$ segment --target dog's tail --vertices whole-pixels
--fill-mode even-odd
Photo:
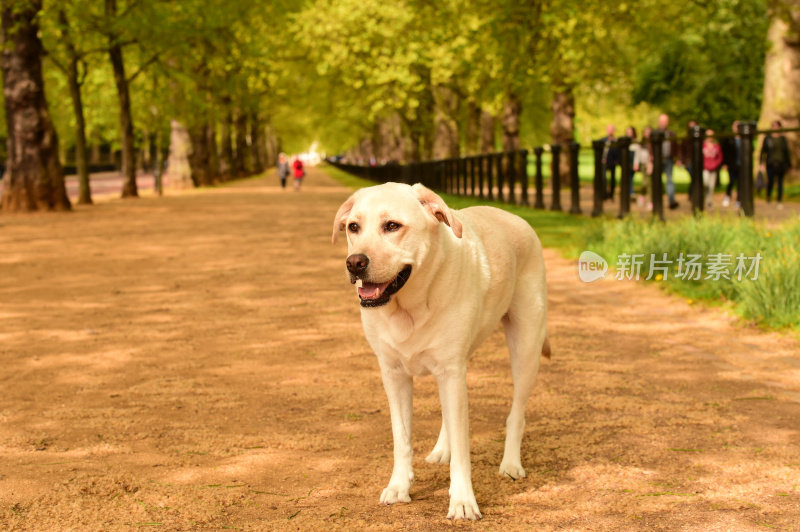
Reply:
[[[542,348],[542,354],[545,358],[550,359],[551,359],[551,349],[549,341],[549,339],[546,335],[545,338]]]

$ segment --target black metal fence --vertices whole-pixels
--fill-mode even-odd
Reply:
[[[329,158],[329,163],[346,172],[379,183],[392,181],[410,184],[420,182],[429,188],[446,193],[545,209],[542,158],[545,147],[535,147],[534,152],[533,200],[529,199],[528,151],[524,150],[404,164],[391,164],[378,166],[356,165]],[[754,142],[758,135],[769,133],[799,132],[800,128],[757,131],[755,122],[741,121],[738,126],[738,135],[741,139],[740,170],[738,174],[738,197],[743,215],[750,217],[754,216]],[[550,210],[561,211],[561,180],[553,177],[560,175],[561,150],[569,151],[570,166],[569,185],[571,190],[569,213],[581,214],[580,182],[578,169],[580,144],[573,142],[566,145],[551,145],[551,197]],[[703,212],[705,204],[703,178],[703,143],[706,137],[705,132],[699,125],[688,128],[687,138],[673,139],[689,146],[690,201],[693,213]],[[665,139],[665,131],[653,130],[650,139],[650,149],[652,156],[652,185],[650,189],[654,218],[664,220],[664,191],[661,177],[664,169],[663,143]],[[603,140],[592,141],[594,165],[592,216],[602,216],[606,197],[604,151],[607,147]],[[632,172],[631,159],[624,155],[620,160],[621,175],[618,214],[621,219],[630,213]],[[627,154],[633,138],[621,137],[613,145],[623,154]],[[731,135],[717,135],[718,139]]]

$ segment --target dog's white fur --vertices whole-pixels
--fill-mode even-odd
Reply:
[[[338,231],[347,230],[348,254],[364,254],[369,258],[368,281],[384,282],[394,278],[407,264],[412,266],[411,276],[404,286],[382,307],[361,309],[363,330],[378,359],[389,403],[394,444],[394,467],[389,483],[380,496],[381,503],[410,502],[409,491],[413,480],[411,435],[412,419],[412,376],[431,373],[437,381],[442,409],[442,427],[437,441],[426,462],[450,464],[450,501],[448,518],[480,519],[481,515],[472,488],[469,446],[466,364],[468,356],[489,336],[499,321],[503,323],[510,355],[514,388],[512,408],[506,422],[506,441],[499,473],[515,479],[526,476],[520,458],[526,403],[536,380],[541,355],[550,356],[545,327],[546,305],[545,270],[541,245],[533,229],[523,219],[502,210],[483,206],[456,211],[449,209],[438,195],[423,186],[389,183],[356,191],[340,208],[335,218],[332,239],[335,244]],[[402,224],[399,230],[386,231],[388,220]]]

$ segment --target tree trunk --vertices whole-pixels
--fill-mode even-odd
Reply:
[[[191,148],[191,142],[189,134],[186,128],[180,123],[175,120],[171,120],[170,125],[171,126],[169,151],[167,170],[165,178],[169,184],[181,188],[191,188],[193,183],[189,161],[189,156]]]
[[[768,38],[771,44],[766,56],[763,98],[759,129],[768,129],[773,120],[781,120],[783,127],[792,128],[800,126],[800,36],[800,9],[790,8],[787,1],[786,9],[782,12],[773,14],[768,34]],[[787,132],[786,137],[788,142],[794,168],[800,167],[800,134]],[[794,182],[799,174],[795,169],[791,177]]]
[[[85,121],[81,91],[81,81],[79,77],[78,67],[80,58],[69,32],[69,24],[66,13],[62,7],[58,12],[61,38],[67,50],[68,62],[64,67],[70,93],[76,125],[75,130],[75,156],[79,185],[79,193],[78,204],[92,204],[88,167],[88,152],[85,129]]]
[[[219,159],[219,154],[216,139],[216,132],[213,125],[207,125],[205,130],[206,148],[208,152],[207,173],[212,183],[215,183],[219,181],[220,174],[219,170],[220,166]]]
[[[435,98],[434,123],[435,131],[433,141],[433,159],[446,159],[459,157],[460,147],[460,140],[458,124],[459,97],[450,87],[439,86],[434,89]]]
[[[502,120],[501,122],[503,131],[503,150],[507,152],[518,150],[520,145],[519,137],[520,119],[522,108],[522,104],[518,97],[514,94],[509,94],[504,105]]]
[[[232,175],[234,171],[234,167],[232,139],[233,121],[231,112],[227,111],[223,119],[221,131],[220,167],[220,170],[223,181],[229,179]]]
[[[280,146],[272,125],[268,123],[265,129],[265,141],[266,145],[265,158],[265,164],[267,168],[276,167]]]
[[[0,60],[2,71],[8,139],[4,192],[0,203],[5,211],[30,211],[40,209],[68,210],[71,206],[66,191],[62,169],[58,156],[58,140],[48,112],[41,69],[42,45],[38,35],[37,15],[41,8],[41,0],[33,0],[18,6],[6,1],[2,3],[2,53]]]
[[[153,172],[154,176],[154,190],[157,196],[163,196],[163,181],[162,177],[163,167],[163,135],[160,127],[155,136],[155,148]]]
[[[88,171],[88,155],[85,128],[85,120],[84,116],[81,89],[78,79],[77,63],[77,59],[72,59],[69,66],[68,81],[73,107],[74,116],[76,121],[75,130],[76,165],[79,184],[79,193],[78,204],[93,204],[91,195],[89,169]]]
[[[189,163],[191,171],[191,179],[196,187],[207,186],[213,184],[213,177],[210,171],[210,160],[211,156],[209,148],[207,133],[207,124],[202,124],[192,128],[189,132],[191,147],[189,154]]]
[[[101,147],[98,141],[91,145],[90,158],[90,164],[100,164],[102,155],[101,152]]]
[[[263,128],[257,112],[252,112],[250,116],[250,128],[251,150],[252,170],[254,174],[261,174],[264,170],[264,153],[265,145]]]
[[[241,110],[236,112],[235,124],[236,132],[235,147],[236,151],[235,156],[235,161],[236,175],[241,178],[249,174],[251,170],[250,157],[247,135],[247,114]]]
[[[566,146],[574,140],[574,97],[571,86],[562,90],[554,92],[552,97],[551,106],[553,117],[550,129],[551,135],[551,143],[563,146],[560,153],[559,176],[560,183],[568,185],[570,181],[570,154]]]
[[[493,153],[496,149],[495,141],[496,125],[496,119],[492,114],[484,110],[481,110],[480,117],[480,149],[481,153]]]
[[[123,181],[122,198],[138,197],[138,192],[136,180],[134,131],[129,89],[129,81],[126,76],[122,49],[116,35],[112,35],[109,39],[108,51],[113,70],[119,103],[122,153],[122,169]],[[117,13],[117,5],[116,0],[105,0],[105,13],[108,20],[113,20]]]
[[[473,100],[469,100],[467,104],[467,111],[465,133],[465,148],[468,155],[476,155],[480,153],[481,115],[481,107]]]

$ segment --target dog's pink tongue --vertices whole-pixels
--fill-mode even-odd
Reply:
[[[378,283],[370,283],[364,282],[362,286],[358,288],[358,295],[363,299],[375,299],[379,297],[385,290],[388,286],[389,282],[377,284]]]

